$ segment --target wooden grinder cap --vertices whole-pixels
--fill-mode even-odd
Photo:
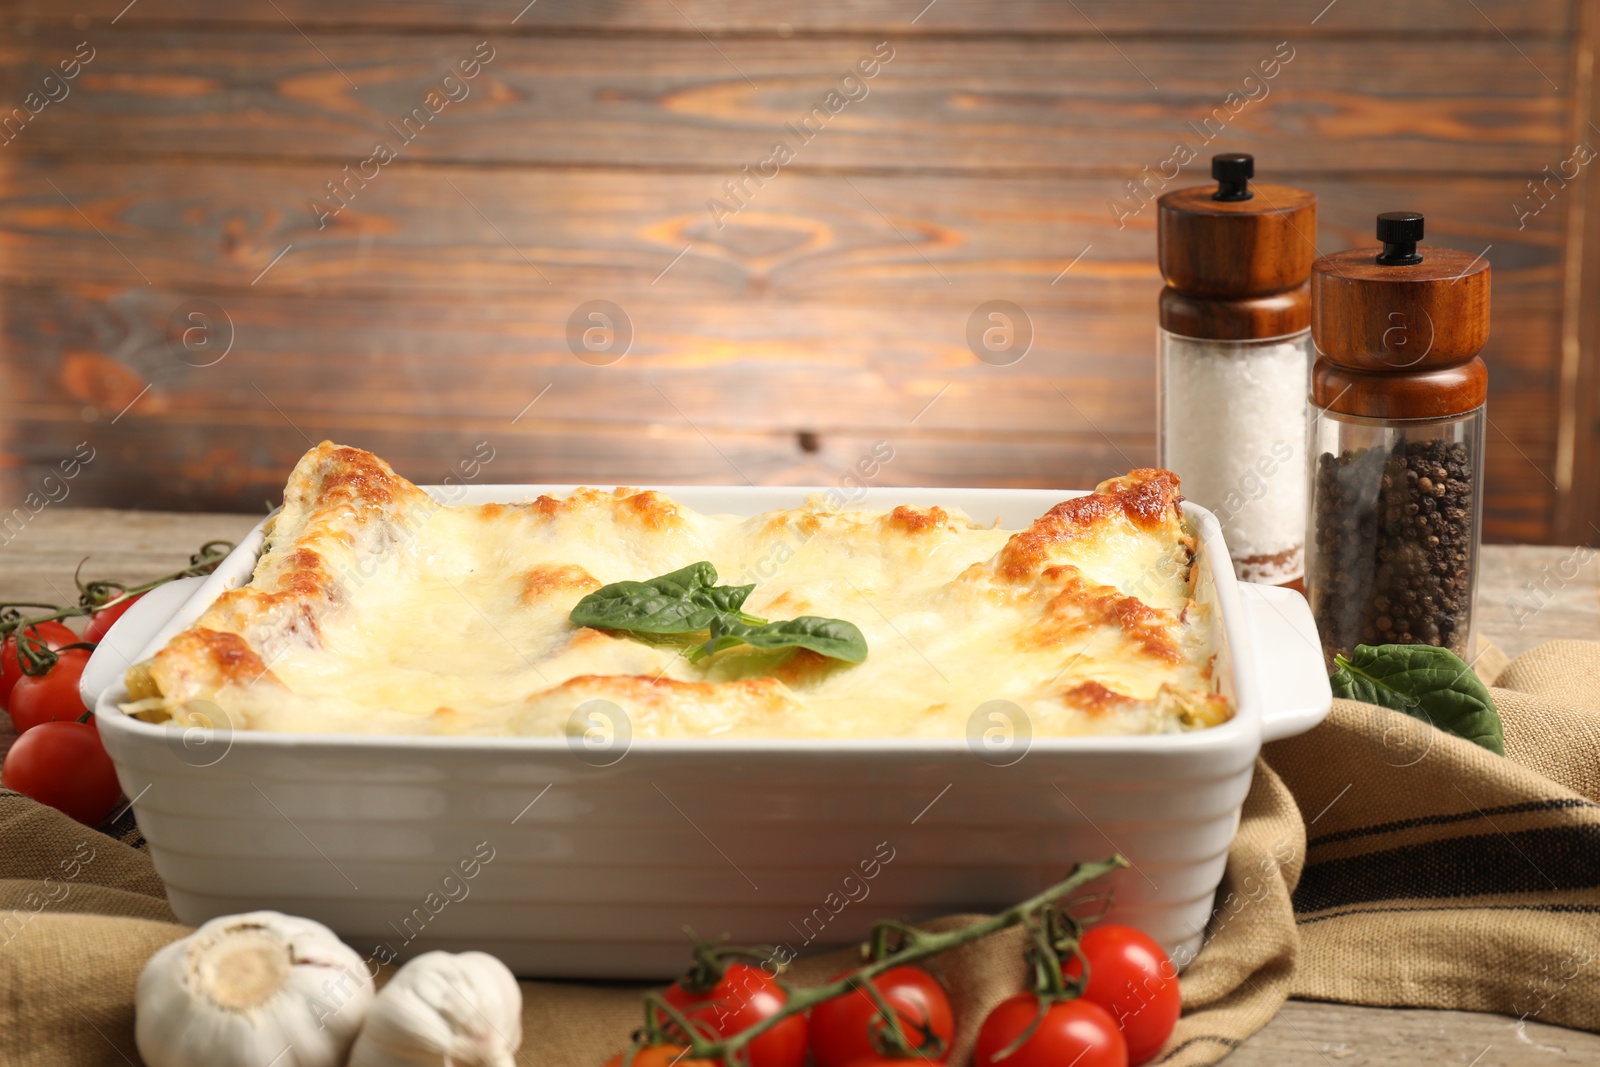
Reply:
[[[1284,336],[1306,329],[1310,323],[1309,277],[1315,256],[1316,202],[1314,194],[1292,187],[1253,183],[1253,156],[1240,153],[1213,156],[1212,173],[1219,185],[1194,187],[1167,193],[1158,200],[1158,260],[1166,285],[1159,302],[1161,327],[1187,337],[1222,340],[1248,340]]]
[[[1346,414],[1378,418],[1436,418],[1462,414],[1484,403],[1487,395],[1487,370],[1478,353],[1488,341],[1491,267],[1483,257],[1447,249],[1416,250],[1424,231],[1424,216],[1409,211],[1379,214],[1376,233],[1385,246],[1338,253],[1317,259],[1311,279],[1313,337],[1318,357],[1313,369],[1312,400],[1321,407]]]

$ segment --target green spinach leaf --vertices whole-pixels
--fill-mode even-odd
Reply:
[[[726,614],[741,615],[739,609],[755,586],[716,586],[717,574],[713,564],[704,561],[644,582],[626,581],[609,584],[581,599],[569,616],[575,625],[614,630],[625,630],[646,633],[678,633],[708,629],[714,619]]]
[[[723,616],[713,621],[709,629],[710,639],[688,657],[694,661],[740,643],[763,649],[794,647],[805,648],[828,657],[852,663],[863,663],[868,653],[864,637],[855,625],[847,621],[813,616],[803,616],[789,620],[753,625]]]
[[[610,584],[582,598],[568,616],[575,625],[628,633],[640,640],[661,644],[661,635],[680,635],[705,632],[708,636],[688,653],[689,660],[695,661],[742,643],[761,649],[804,648],[847,662],[860,664],[867,656],[866,641],[857,627],[847,621],[808,616],[774,623],[739,610],[755,586],[717,586],[717,572],[711,563],[703,561],[645,582],[624,581]]]
[[[1334,695],[1371,703],[1403,712],[1499,754],[1504,755],[1502,724],[1488,690],[1465,662],[1448,650],[1430,645],[1357,646],[1350,657],[1335,656],[1337,668],[1330,679]]]

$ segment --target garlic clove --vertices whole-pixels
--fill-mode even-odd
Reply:
[[[349,1067],[511,1067],[521,1043],[521,993],[514,976],[497,958],[481,952],[451,953],[437,951],[425,953],[406,963],[376,997],[350,1055]]]
[[[373,982],[362,959],[326,927],[313,921],[265,911],[212,919],[189,936],[160,949],[145,966],[137,984],[135,1037],[139,1052],[150,1067],[338,1067],[362,1023],[374,995]]]

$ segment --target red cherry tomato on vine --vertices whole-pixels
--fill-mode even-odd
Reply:
[[[633,1057],[630,1067],[718,1067],[716,1061],[690,1058],[678,1059],[684,1052],[684,1046],[676,1045],[656,1045],[640,1049]],[[622,1052],[613,1056],[605,1062],[604,1067],[623,1067],[627,1054]]]
[[[1118,924],[1105,924],[1091,927],[1080,940],[1080,949],[1089,964],[1089,981],[1082,997],[1103,1007],[1119,1025],[1128,1046],[1130,1064],[1138,1065],[1154,1057],[1168,1039],[1180,1015],[1181,999],[1176,969],[1158,943],[1138,929]],[[1063,974],[1070,979],[1082,974],[1081,962],[1074,957],[1063,962]]]
[[[76,721],[87,711],[78,690],[79,680],[91,654],[86,650],[69,650],[58,653],[57,662],[45,675],[24,676],[13,689],[8,705],[13,728],[20,734],[43,723],[53,721]]]
[[[6,637],[0,649],[0,703],[8,706],[12,689],[24,675],[22,669],[17,646],[17,638],[14,633]],[[79,638],[71,629],[59,622],[47,620],[28,628],[28,634],[39,639],[52,649],[78,642]]]
[[[882,1027],[882,1018],[874,999],[864,990],[859,988],[814,1007],[810,1013],[810,1049],[815,1067],[850,1067],[858,1061],[873,1057],[883,1058],[873,1040],[873,1031]],[[912,1048],[921,1048],[927,1041],[927,1033],[932,1032],[943,1051],[930,1059],[941,1062],[947,1057],[954,1034],[954,1019],[948,996],[938,981],[927,972],[915,966],[898,966],[874,978],[873,984],[899,1018],[900,1028]],[[889,1060],[905,1067],[905,1060]]]
[[[94,725],[72,721],[43,723],[26,732],[13,743],[0,768],[0,785],[57,809],[85,825],[95,826],[111,812],[122,795],[114,768]]]
[[[114,624],[143,594],[141,593],[121,602],[94,612],[85,628],[81,639],[86,642],[98,643],[102,640]]]
[[[685,988],[681,979],[666,990],[664,999],[697,1026],[705,1037],[729,1037],[780,1011],[788,997],[771,975],[757,965],[735,962],[728,965],[721,980],[711,990],[700,992]],[[750,1067],[803,1067],[806,1049],[807,1025],[804,1015],[797,1014],[784,1020],[752,1041],[747,1048]]]
[[[1129,1067],[1127,1044],[1112,1017],[1101,1006],[1080,998],[1049,1003],[1042,1018],[1038,1018],[1040,1001],[1033,992],[1023,992],[1003,1001],[988,1014],[979,1031],[973,1054],[973,1067]],[[1025,1042],[1008,1056],[998,1057],[1033,1026],[1037,1018],[1037,1026]]]

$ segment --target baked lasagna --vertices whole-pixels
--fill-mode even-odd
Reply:
[[[1195,598],[1195,540],[1180,511],[1179,479],[1167,470],[1137,469],[1053,507],[1022,530],[1007,530],[952,508],[901,506],[886,510],[840,508],[819,496],[796,508],[746,516],[699,514],[657,491],[587,489],[515,503],[448,507],[365,451],[324,441],[295,466],[250,582],[220,596],[193,625],[128,672],[128,712],[146,720],[209,725],[222,713],[234,728],[278,731],[499,736],[562,736],[579,708],[602,699],[625,712],[634,738],[960,738],[978,708],[1000,699],[1024,710],[1034,736],[1175,732],[1215,725],[1232,714],[1213,677],[1215,622],[1211,606]],[[763,618],[844,620],[865,640],[865,656],[855,663],[807,648],[734,647],[697,655],[706,633],[670,638],[578,625],[571,619],[581,600],[621,582],[645,582],[705,561],[728,583],[753,585],[739,610]]]

